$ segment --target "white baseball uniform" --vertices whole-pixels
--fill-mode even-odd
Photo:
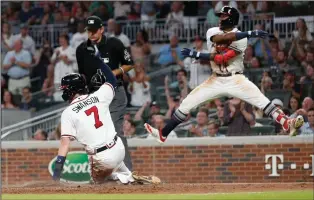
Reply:
[[[61,137],[70,137],[71,139],[75,139],[84,146],[89,158],[92,169],[96,165],[98,171],[102,169],[106,170],[113,169],[112,178],[115,180],[119,180],[123,183],[133,182],[134,180],[131,173],[125,165],[123,161],[124,160],[125,152],[124,146],[120,138],[117,138],[116,143],[114,140],[116,133],[111,117],[109,109],[109,106],[114,96],[114,90],[110,83],[105,83],[95,92],[88,95],[82,95],[73,100],[69,106],[63,111],[61,118]],[[108,149],[95,154],[95,150],[103,146],[108,146]]]
[[[244,67],[243,62],[244,56],[244,52],[247,47],[247,38],[245,38],[240,40],[232,42],[228,48],[233,49],[241,53],[236,56],[228,61],[227,66],[218,66],[215,62],[211,61],[211,66],[213,73],[209,78],[200,85],[190,92],[188,96],[183,100],[179,108],[180,111],[186,114],[193,108],[206,101],[222,97],[224,96],[240,98],[248,103],[257,107],[263,110],[270,101],[263,95],[255,84],[250,81],[242,74],[234,74],[237,72],[243,73]],[[207,41],[207,46],[210,53],[216,52],[215,45],[211,40],[214,35],[222,34],[224,33],[219,27],[209,28],[206,35]],[[232,76],[223,77],[219,77],[214,74],[227,74],[231,72]],[[231,32],[239,32],[238,28],[234,28]]]

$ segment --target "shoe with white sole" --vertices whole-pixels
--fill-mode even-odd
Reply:
[[[146,122],[144,125],[145,128],[148,132],[149,133],[160,143],[164,143],[166,139],[167,138],[162,136],[162,132],[159,130],[155,128],[154,128],[148,124]]]
[[[289,135],[292,136],[296,136],[298,132],[298,129],[302,127],[304,123],[304,120],[302,116],[300,115],[295,118],[289,119]]]

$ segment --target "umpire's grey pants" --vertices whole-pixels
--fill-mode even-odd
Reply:
[[[124,115],[126,112],[127,100],[125,91],[123,86],[118,86],[116,89],[114,98],[109,107],[109,108],[111,115],[115,128],[125,147],[125,155],[124,162],[127,168],[132,172],[132,163],[130,154],[128,148],[127,140],[124,136],[123,129],[123,119]]]

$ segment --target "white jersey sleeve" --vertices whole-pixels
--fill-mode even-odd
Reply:
[[[113,86],[109,83],[104,83],[95,93],[101,100],[102,98],[102,101],[108,105],[110,104],[113,99],[113,98],[115,94],[115,92]]]
[[[77,132],[73,121],[72,120],[71,115],[68,114],[68,110],[67,109],[62,113],[61,118],[61,137],[69,137],[73,140],[76,139]]]
[[[223,34],[223,31],[220,30],[219,27],[215,27],[208,29],[208,30],[206,34],[207,46],[209,52],[212,52],[213,43],[212,41],[212,37],[218,34]]]

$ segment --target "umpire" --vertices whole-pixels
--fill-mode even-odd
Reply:
[[[123,124],[123,117],[126,111],[127,99],[125,90],[123,86],[123,74],[127,72],[133,68],[133,61],[128,51],[120,40],[113,37],[109,38],[104,35],[104,27],[101,19],[96,16],[89,16],[86,21],[86,27],[88,34],[88,40],[79,45],[76,51],[76,56],[78,65],[79,73],[85,75],[86,80],[89,87],[89,91],[92,92],[98,88],[94,85],[92,77],[95,75],[100,66],[97,63],[97,59],[99,58],[110,67],[117,78],[117,87],[115,91],[115,95],[113,100],[109,107],[112,119],[116,130],[123,142],[125,147],[125,157],[124,161],[126,166],[132,171],[132,164],[130,154],[128,150],[128,146],[127,141],[123,134],[122,128]]]

